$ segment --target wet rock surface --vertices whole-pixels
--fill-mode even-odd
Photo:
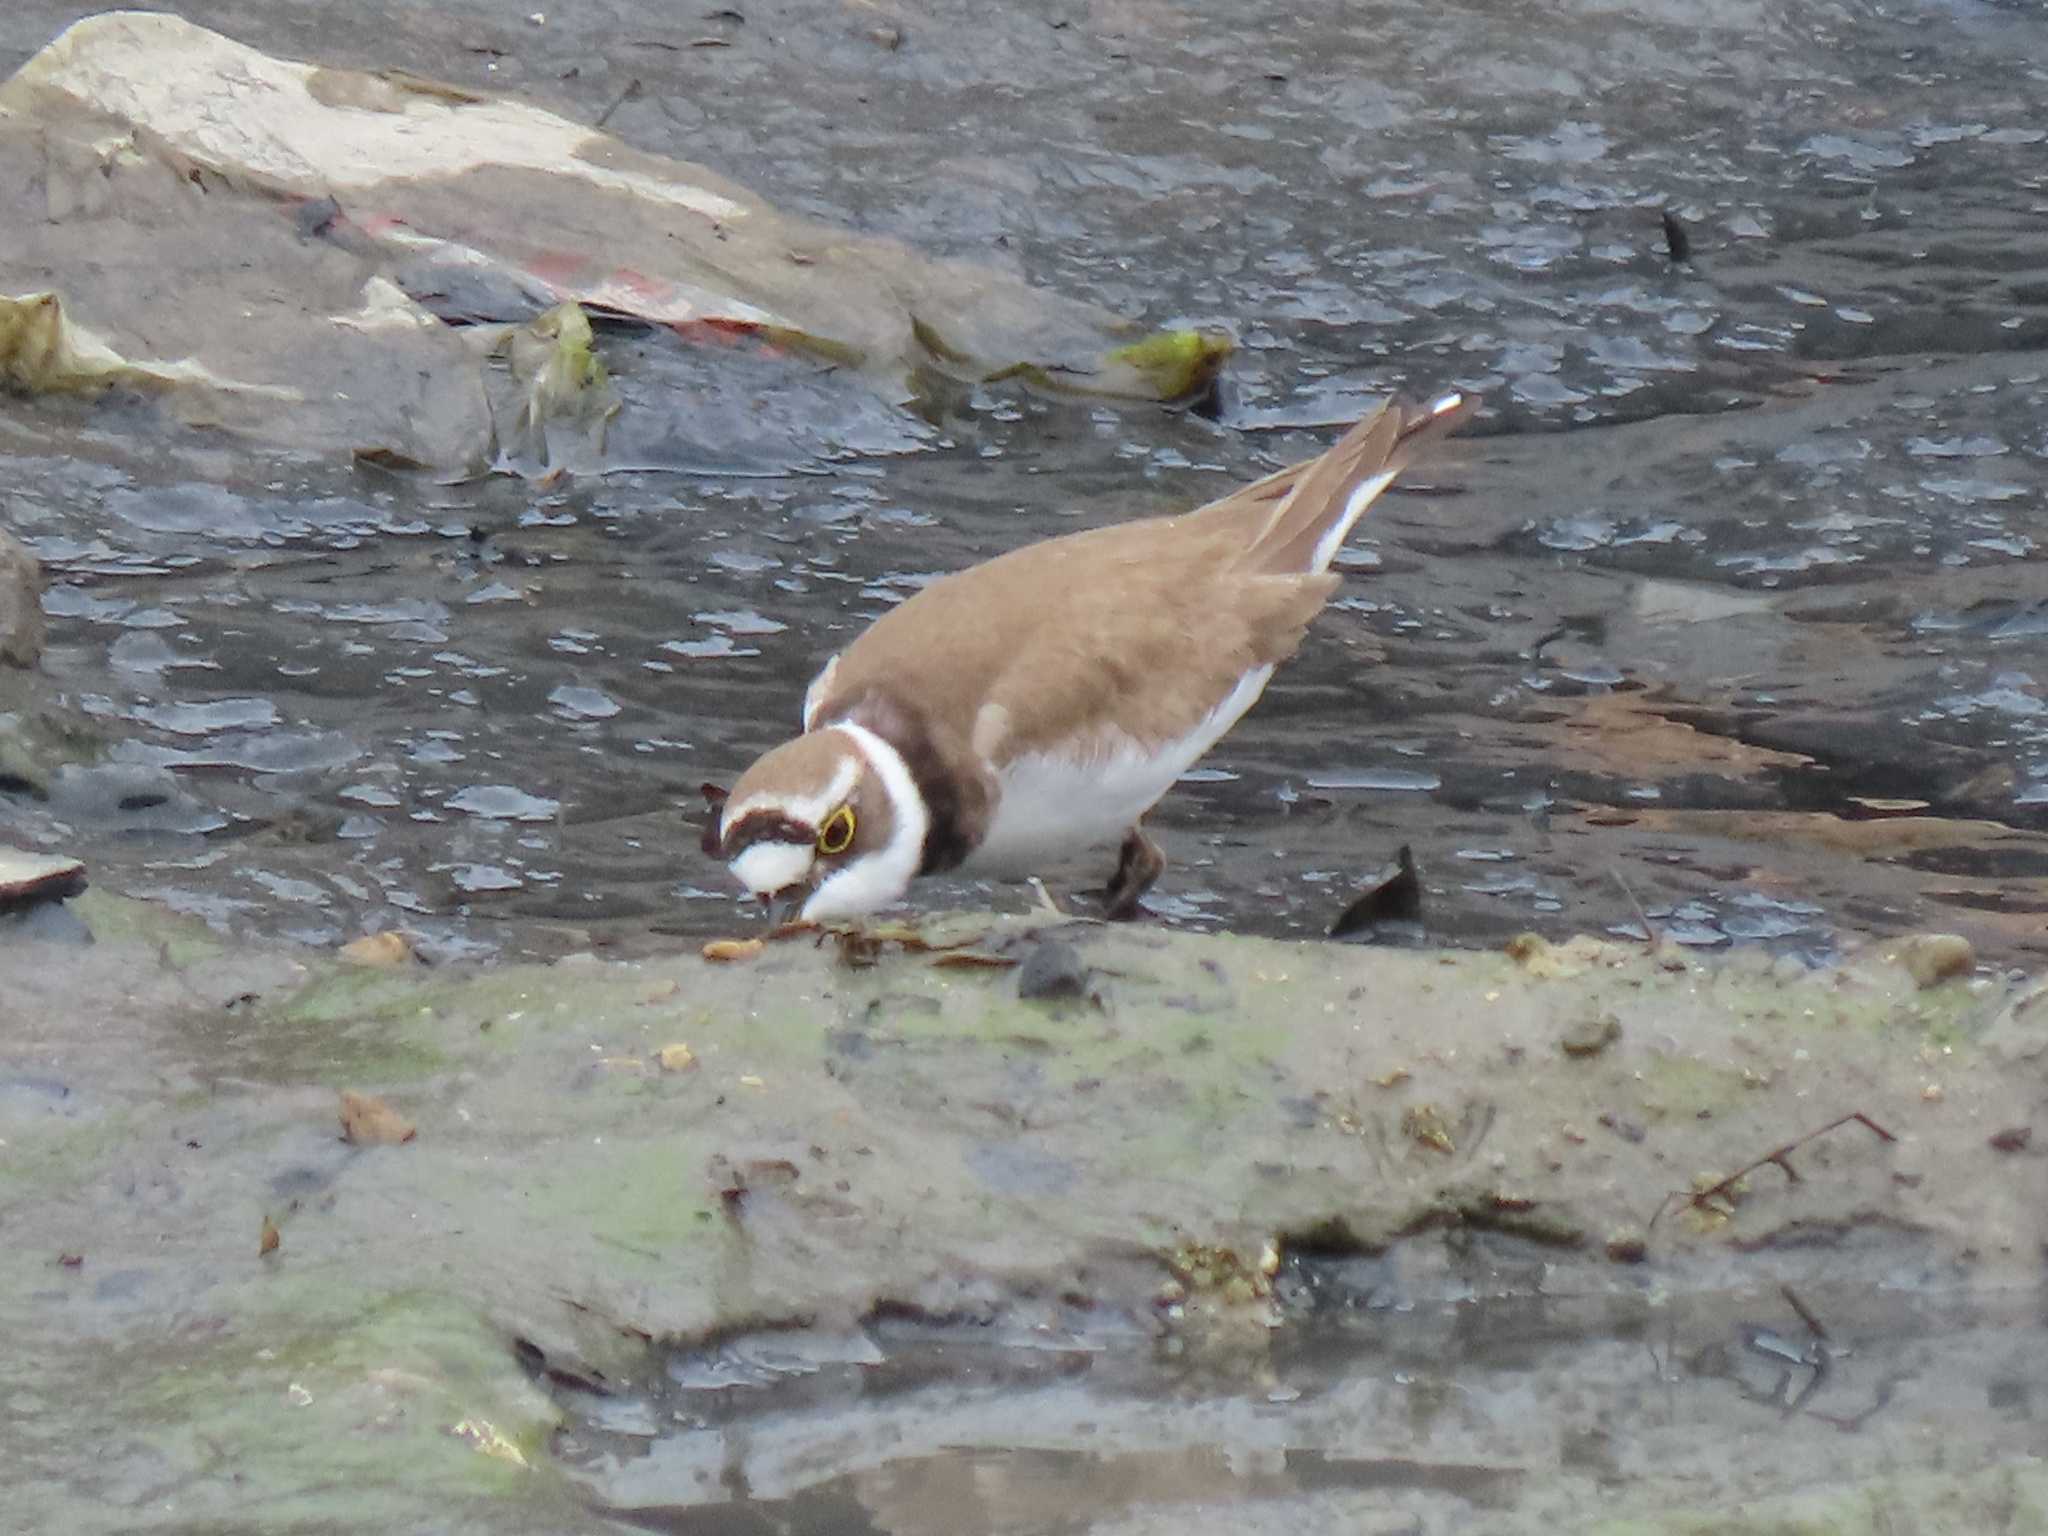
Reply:
[[[0,665],[31,669],[41,657],[46,624],[41,605],[42,581],[40,563],[13,535],[0,530]]]
[[[1242,341],[1213,418],[1085,407],[998,385],[925,401],[932,451],[840,460],[818,475],[430,485],[306,458],[267,463],[167,425],[140,399],[12,405],[0,418],[4,518],[50,571],[51,675],[116,745],[63,809],[8,795],[0,821],[36,839],[57,819],[90,827],[94,866],[130,892],[321,942],[408,922],[438,951],[561,952],[591,934],[643,947],[721,930],[732,897],[680,828],[697,782],[724,779],[771,740],[825,654],[927,576],[1078,522],[1184,507],[1314,450],[1383,389],[1478,388],[1491,413],[1432,473],[1376,514],[1345,562],[1346,589],[1257,711],[1160,811],[1171,868],[1154,908],[1174,924],[1319,934],[1402,844],[1414,847],[1432,938],[1494,943],[1519,930],[1657,930],[1683,943],[1826,953],[1837,931],[1956,931],[1989,958],[2038,956],[2044,941],[2044,622],[2034,572],[2048,456],[2037,264],[2039,18],[2007,6],[1945,6],[1911,17],[1839,0],[1763,6],[1294,8],[1253,29],[1234,5],[925,8],[886,49],[834,2],[652,25],[635,5],[356,8],[345,28],[315,9],[209,0],[183,13],[273,53],[515,91],[646,151],[708,163],[788,210],[987,264],[1155,324],[1224,322]],[[86,7],[33,0],[0,16],[0,68],[18,64]],[[557,808],[552,818],[478,814],[468,798],[499,785]],[[624,342],[607,363],[628,389],[646,381]],[[1663,212],[1688,231],[1687,260],[1672,261]]]

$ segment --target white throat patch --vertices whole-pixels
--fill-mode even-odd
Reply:
[[[751,893],[761,896],[771,896],[807,879],[815,860],[813,845],[774,841],[753,843],[736,856],[729,865],[730,871]]]
[[[858,856],[826,878],[805,904],[800,915],[808,922],[862,915],[902,898],[918,870],[930,821],[928,809],[906,764],[893,746],[872,731],[855,723],[843,722],[831,727],[851,738],[883,785],[894,818],[891,836],[884,846]]]

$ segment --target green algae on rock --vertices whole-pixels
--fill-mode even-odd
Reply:
[[[10,1160],[33,1175],[0,1180],[0,1217],[14,1235],[0,1322],[43,1337],[25,1366],[75,1443],[101,1443],[124,1412],[106,1377],[78,1366],[87,1337],[149,1388],[153,1463],[209,1512],[229,1441],[244,1476],[297,1510],[377,1459],[390,1512],[549,1487],[548,1410],[518,1365],[623,1392],[661,1368],[649,1341],[689,1344],[768,1324],[844,1330],[891,1309],[944,1319],[1047,1293],[1137,1318],[1223,1360],[1264,1357],[1277,1286],[1306,1255],[1370,1255],[1474,1236],[1538,1243],[1549,1271],[1588,1293],[1712,1294],[1757,1270],[1794,1279],[1848,1242],[1903,1243],[1944,1284],[1990,1284],[2031,1274],[2048,1206],[2037,1161],[1988,1148],[1983,1129],[2027,1124],[2037,1095],[2007,1061],[2043,1045],[2025,993],[1994,981],[1951,981],[1930,991],[1876,953],[1796,982],[1745,963],[1669,962],[1634,946],[1576,945],[1572,977],[1536,976],[1507,956],[1378,950],[1009,921],[1008,943],[1072,943],[1114,987],[1100,1007],[1054,1010],[1018,1000],[1005,973],[941,968],[913,951],[851,969],[824,947],[777,943],[747,965],[709,965],[693,953],[644,962],[380,972],[301,952],[231,949],[144,907],[86,897],[100,936],[91,971],[36,943],[0,952],[0,989],[31,1002],[33,1024],[0,1040],[0,1073],[61,1069],[68,1110],[6,1121]],[[1745,1163],[1849,1109],[1869,1114],[1898,1139],[1824,1136],[1728,1191],[1711,1220],[1648,1221],[1667,1192]],[[400,1148],[352,1149],[336,1137],[335,1093],[400,1091],[420,1137]],[[1558,1052],[1559,1031],[1589,1014],[1616,1018],[1622,1034],[1593,1057]],[[129,1310],[56,1313],[64,1291],[118,1275]],[[33,1464],[59,1494],[83,1474],[49,1442]],[[260,1259],[249,1237],[273,1210],[286,1238]],[[684,1038],[690,1069],[660,1071],[663,1049]]]

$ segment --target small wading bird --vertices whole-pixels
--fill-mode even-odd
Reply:
[[[788,899],[807,923],[865,914],[902,898],[916,876],[947,871],[1030,876],[1065,855],[1121,843],[1117,867],[1106,891],[1106,916],[1130,918],[1166,862],[1139,824],[1146,811],[1251,707],[1340,582],[1327,568],[1359,518],[1415,454],[1470,415],[1472,399],[1453,392],[1421,408],[1388,401],[1318,458],[1281,471],[1184,516],[1135,521],[1040,541],[934,582],[882,617],[823,667],[803,699],[802,734],[764,754],[727,794],[705,786],[714,811],[703,846],[766,904]]]

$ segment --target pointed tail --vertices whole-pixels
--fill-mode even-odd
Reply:
[[[1417,454],[1461,424],[1476,410],[1477,398],[1454,390],[1421,407],[1391,399],[1355,426],[1325,454],[1302,468],[1291,491],[1276,504],[1266,524],[1248,548],[1246,564],[1271,574],[1315,574],[1324,571],[1367,508]]]

